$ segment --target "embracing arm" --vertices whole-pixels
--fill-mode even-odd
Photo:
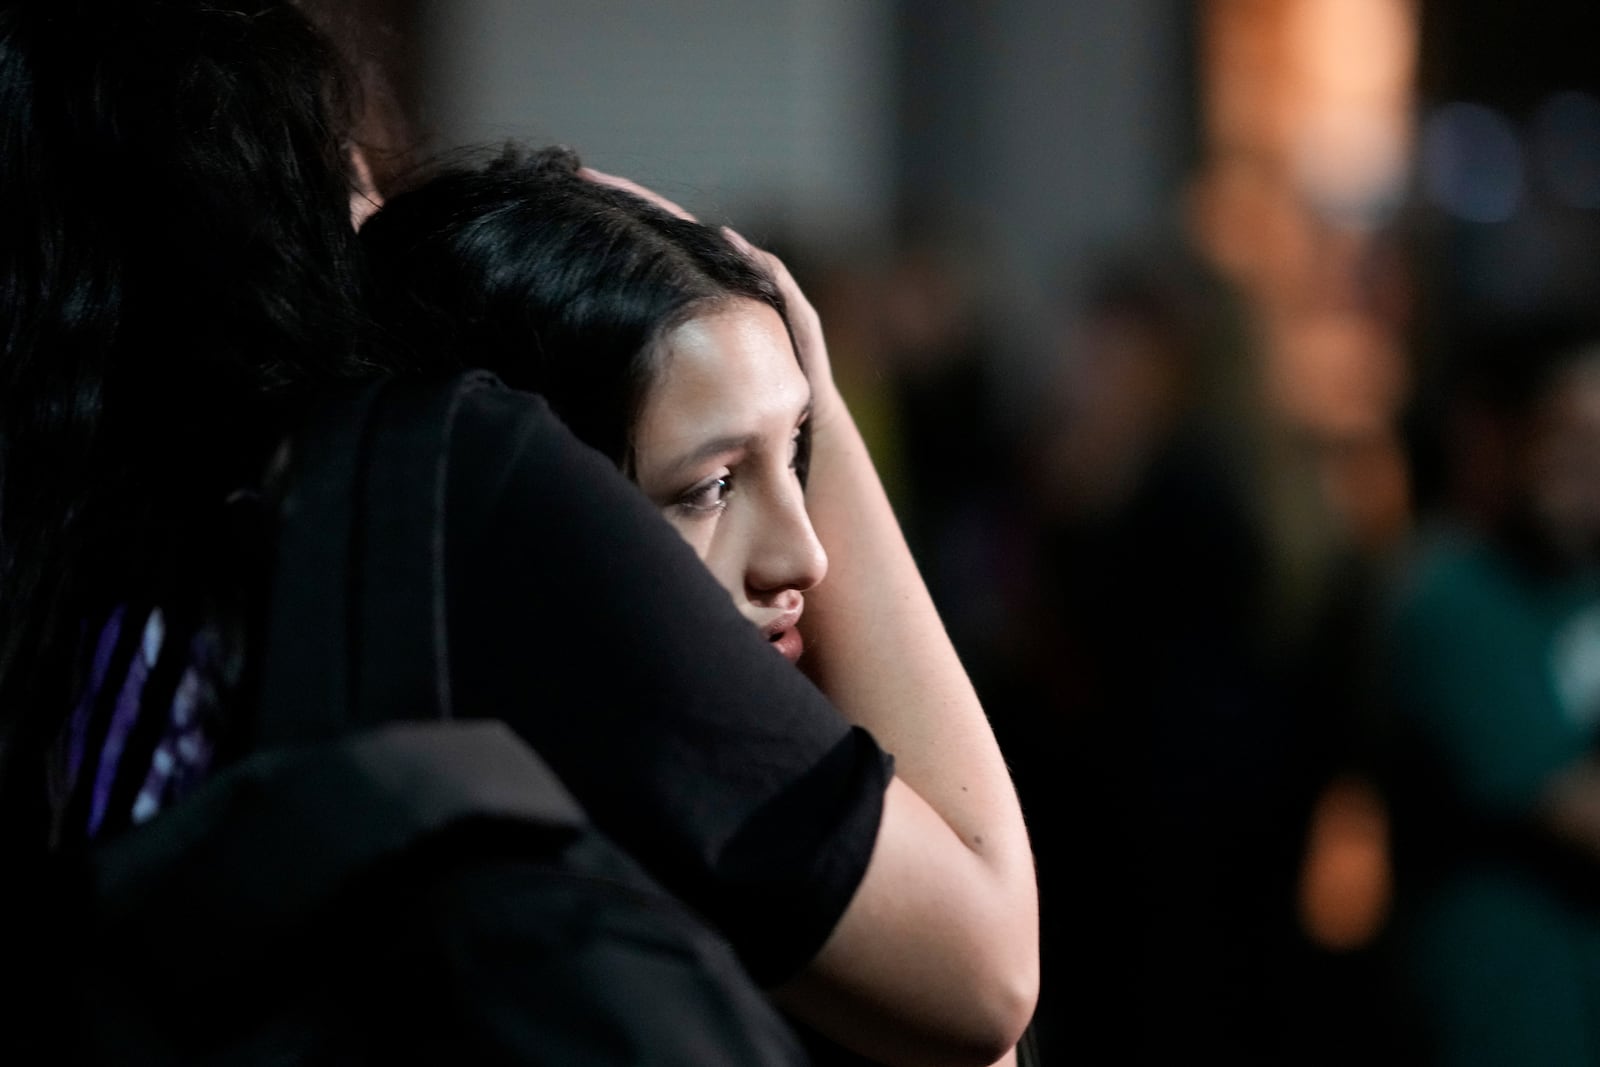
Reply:
[[[830,557],[829,579],[808,594],[804,620],[807,671],[847,718],[868,729],[897,760],[877,847],[860,890],[827,945],[800,979],[779,994],[785,1006],[827,1031],[839,1022],[866,1041],[898,1050],[889,1062],[939,1062],[936,1043],[954,1038],[978,1059],[992,1060],[1017,1040],[1031,1015],[1038,987],[1037,897],[1033,861],[1016,793],[989,724],[917,569],[861,436],[833,382],[817,316],[779,260],[751,249],[779,279],[814,392],[808,510]],[[925,1033],[931,1045],[915,1053],[908,1042]]]

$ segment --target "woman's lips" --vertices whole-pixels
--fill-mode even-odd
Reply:
[[[763,634],[774,647],[787,659],[792,663],[797,662],[803,652],[804,642],[799,632],[796,628],[803,610],[803,604],[795,604],[761,627]]]
[[[791,626],[769,635],[769,641],[777,650],[781,654],[792,663],[797,662],[803,651],[803,640],[799,631]]]

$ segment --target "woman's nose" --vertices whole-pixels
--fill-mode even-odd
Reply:
[[[820,583],[826,575],[828,564],[827,554],[817,535],[805,506],[803,493],[796,484],[792,490],[780,494],[773,500],[753,545],[747,569],[747,582],[753,594],[780,592],[787,589],[806,591]]]

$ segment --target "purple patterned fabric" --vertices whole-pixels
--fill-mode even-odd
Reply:
[[[219,701],[222,656],[220,642],[213,629],[202,627],[182,646],[177,685],[168,695],[151,692],[151,680],[164,655],[180,654],[178,648],[169,648],[169,623],[159,606],[140,616],[123,604],[108,614],[96,638],[86,686],[60,736],[57,786],[52,791],[58,837],[93,839],[110,823],[143,823],[184,796],[208,775],[216,752],[215,714]],[[118,782],[136,774],[141,782],[129,811],[112,810]],[[119,660],[118,647],[131,639],[137,643]],[[156,715],[165,721],[158,727],[147,718]],[[80,821],[69,813],[86,811]]]
[[[128,734],[139,715],[144,687],[161,651],[165,636],[165,627],[161,611],[157,607],[147,618],[139,645],[131,661],[113,706],[110,725],[100,752],[93,787],[88,825],[89,837],[97,834],[104,819],[106,808]]]
[[[216,706],[218,702],[216,679],[219,675],[220,649],[214,633],[203,629],[192,640],[187,665],[172,702],[166,728],[153,754],[149,772],[132,808],[132,822],[143,823],[187,793],[205,777],[213,759],[215,742],[206,727],[208,718],[203,712]]]
[[[86,752],[89,722],[95,699],[103,686],[120,633],[125,609],[120,604],[112,612],[101,630],[94,655],[88,686],[68,722],[66,745],[67,753],[67,780],[69,789],[78,781]]]

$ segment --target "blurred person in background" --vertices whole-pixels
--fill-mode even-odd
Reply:
[[[1251,368],[1228,291],[1195,262],[1166,251],[1105,261],[1080,299],[1079,328],[1065,337],[1057,377],[1026,460],[1036,514],[1036,591],[1018,613],[1037,709],[1000,707],[996,718],[1033,825],[1044,909],[1046,978],[1040,1009],[1041,1045],[1092,1060],[1156,1064],[1210,1053],[1231,1062],[1282,1062],[1286,960],[1293,938],[1293,881],[1311,786],[1286,657],[1270,620],[1274,582],[1260,484],[1260,455],[1248,402]]]
[[[1396,941],[1419,1041],[1429,1061],[1443,1066],[1527,1064],[1567,1067],[1600,1063],[1600,766],[1594,754],[1600,717],[1600,331],[1587,318],[1522,320],[1487,331],[1457,380],[1447,451],[1452,476],[1446,519],[1420,539],[1396,587],[1386,633],[1384,681],[1394,714],[1392,783],[1397,879]]]

